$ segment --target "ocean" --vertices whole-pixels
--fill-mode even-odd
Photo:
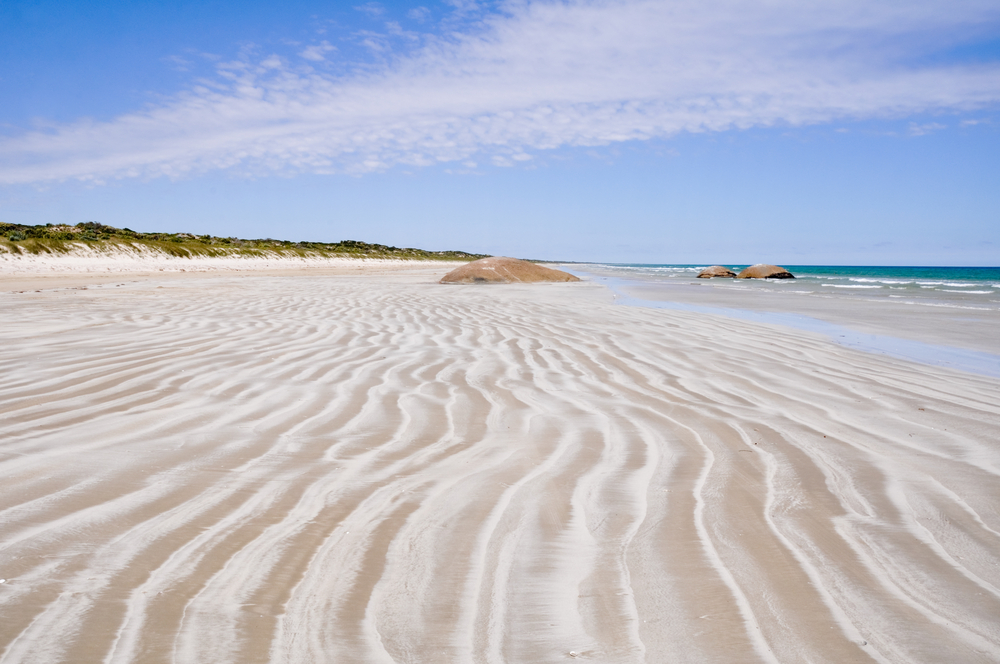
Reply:
[[[1000,267],[897,267],[875,266],[785,266],[797,278],[780,280],[744,280],[712,279],[713,286],[742,290],[750,289],[795,294],[872,299],[889,299],[919,305],[996,310],[1000,309]],[[684,281],[692,281],[706,265],[679,265],[607,264],[579,264],[580,269],[587,272],[637,281],[678,283]],[[736,273],[746,265],[728,265]]]

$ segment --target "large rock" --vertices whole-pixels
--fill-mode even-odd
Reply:
[[[540,282],[571,282],[580,281],[576,276],[557,270],[519,259],[504,257],[490,257],[471,262],[450,272],[441,279],[440,283],[517,283]]]
[[[741,279],[793,279],[794,275],[782,267],[766,264],[758,264],[746,268],[739,273],[736,278]]]
[[[712,266],[704,269],[697,276],[697,278],[711,278],[715,277],[732,278],[736,278],[736,273],[722,266]]]

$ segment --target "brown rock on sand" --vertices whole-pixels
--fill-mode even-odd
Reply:
[[[739,273],[736,278],[741,279],[791,279],[795,278],[793,274],[781,267],[767,264],[757,264],[746,268]]]
[[[732,278],[736,278],[736,273],[722,266],[715,266],[707,267],[698,274],[696,278],[711,278],[715,277]]]
[[[518,259],[505,257],[489,257],[471,262],[450,272],[441,279],[440,283],[517,283],[540,282],[573,282],[581,280],[571,274]]]

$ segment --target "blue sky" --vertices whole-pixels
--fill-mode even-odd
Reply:
[[[353,239],[432,249],[456,249],[539,258],[628,262],[1000,265],[1000,6],[995,1],[817,2],[718,0],[583,2],[197,2],[12,2],[0,4],[0,218],[17,223],[72,223],[89,220],[133,228],[300,240]]]

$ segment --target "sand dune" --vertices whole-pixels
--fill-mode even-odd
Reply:
[[[439,283],[466,284],[501,283],[578,282],[580,278],[566,272],[516,258],[491,256],[470,262],[455,268],[442,277]]]
[[[593,284],[456,288],[436,285],[446,267],[379,276],[199,277],[30,293],[0,293],[0,579],[0,662],[680,662],[994,662],[1000,660],[1000,382],[855,352],[811,334],[683,312],[612,306],[608,292]]]
[[[360,272],[371,266],[392,266],[397,268],[421,265],[423,261],[394,259],[312,255],[302,256],[274,251],[262,251],[257,255],[242,255],[238,254],[211,256],[200,255],[177,256],[155,250],[140,244],[101,246],[91,246],[82,242],[77,244],[68,253],[19,253],[6,250],[0,245],[0,284],[17,277],[34,279],[86,274],[95,275],[102,274],[120,276],[126,274],[168,272],[251,272],[293,270],[334,270],[342,272]],[[438,265],[446,265],[452,268],[465,263],[441,260]]]

